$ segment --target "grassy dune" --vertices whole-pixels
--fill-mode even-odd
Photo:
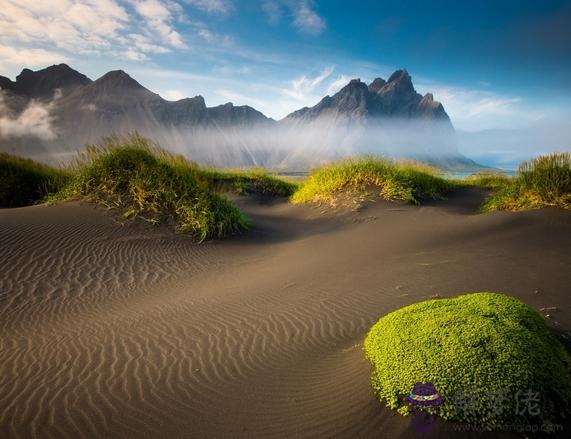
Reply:
[[[4,154],[0,155],[0,171],[4,177],[0,183],[0,202],[2,207],[24,206],[40,202],[52,203],[69,200],[80,200],[119,210],[124,219],[139,217],[152,224],[173,223],[178,232],[190,234],[200,241],[210,238],[220,238],[242,231],[248,227],[248,221],[244,214],[230,201],[223,196],[225,192],[287,197],[296,190],[295,184],[271,176],[261,170],[228,172],[199,166],[180,155],[171,154],[143,137],[135,134],[125,137],[112,137],[104,139],[99,144],[91,145],[72,163],[64,169],[58,169],[26,159]]]
[[[0,154],[0,207],[12,207],[28,205],[44,201],[53,202],[77,199],[120,210],[124,218],[141,217],[150,223],[173,222],[177,231],[195,236],[199,241],[231,235],[247,228],[249,220],[223,195],[228,192],[269,197],[289,197],[292,203],[358,204],[377,195],[388,200],[401,200],[417,204],[424,199],[442,199],[453,189],[467,185],[488,188],[496,191],[483,205],[482,210],[517,210],[552,206],[571,208],[571,153],[560,153],[543,156],[521,164],[518,176],[512,178],[493,173],[476,175],[461,181],[453,181],[441,177],[441,171],[428,165],[408,160],[398,161],[372,156],[348,159],[315,169],[305,181],[296,183],[271,176],[262,169],[229,171],[201,166],[179,155],[172,154],[137,134],[124,137],[112,137],[90,146],[68,167],[59,169],[4,153]]]
[[[274,197],[290,197],[298,189],[298,184],[293,182],[274,177],[268,174],[265,170],[261,169],[231,171],[205,168],[201,168],[200,172],[202,176],[215,190],[224,191],[229,191],[241,195],[253,194],[258,195]]]
[[[177,231],[195,236],[199,241],[209,238],[223,237],[240,231],[248,227],[247,219],[233,204],[210,189],[197,166],[182,157],[170,154],[137,135],[126,139],[108,138],[102,144],[89,146],[70,167],[71,178],[67,185],[50,198],[50,202],[78,199],[113,208],[121,209],[123,218],[140,217],[153,224],[173,220]]]
[[[40,201],[50,194],[56,192],[66,183],[69,178],[69,173],[64,170],[51,167],[34,161],[30,159],[19,157],[5,153],[0,153],[0,173],[2,177],[0,179],[0,207],[17,207],[34,204]]]
[[[571,208],[571,153],[556,153],[540,156],[532,160],[524,162],[519,166],[519,173],[517,177],[510,179],[500,186],[499,191],[488,199],[482,209],[486,211],[497,210],[509,210],[513,211],[546,207],[552,207]]]
[[[310,176],[293,195],[291,199],[294,203],[316,202],[335,205],[338,196],[348,192],[357,195],[373,191],[382,197],[389,200],[401,200],[416,203],[425,198],[436,199],[443,199],[445,194],[455,187],[455,184],[436,175],[437,171],[427,165],[420,167],[413,163],[399,163],[384,158],[374,157],[364,157],[355,159],[350,159],[315,169]]]

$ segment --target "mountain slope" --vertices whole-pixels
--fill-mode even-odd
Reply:
[[[314,122],[320,119],[329,118],[339,121],[364,123],[366,118],[370,120],[392,118],[415,119],[420,118],[451,122],[441,103],[434,101],[432,94],[428,93],[424,97],[415,91],[410,75],[406,70],[396,70],[386,82],[381,78],[377,78],[368,86],[359,79],[353,79],[335,95],[325,97],[316,105],[310,108],[306,107],[292,113],[285,118],[289,121],[304,122]]]
[[[386,81],[378,77],[368,85],[355,78],[335,95],[324,97],[315,107],[301,109],[276,122],[250,106],[236,106],[231,103],[208,108],[202,95],[170,102],[147,89],[122,70],[111,71],[94,81],[63,63],[34,72],[25,68],[15,81],[0,76],[0,121],[11,124],[12,130],[5,130],[0,123],[0,150],[34,157],[39,160],[52,161],[66,160],[88,143],[94,143],[104,136],[136,131],[159,142],[168,149],[185,154],[194,160],[220,166],[307,167],[318,162],[361,152],[379,152],[399,157],[412,155],[435,162],[440,154],[464,164],[455,146],[454,129],[442,105],[429,94],[422,96],[415,91],[409,74],[404,70],[397,71]],[[400,139],[403,129],[418,135],[418,139]],[[417,124],[414,129],[402,126],[403,122]],[[42,131],[37,129],[39,115]]]

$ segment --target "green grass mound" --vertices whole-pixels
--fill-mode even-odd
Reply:
[[[212,191],[197,165],[179,156],[171,155],[140,136],[134,135],[127,138],[108,138],[100,145],[93,145],[72,164],[71,178],[67,185],[49,201],[56,201],[78,199],[112,208],[122,209],[124,218],[140,217],[152,223],[173,219],[179,232],[186,233],[194,236],[200,241],[209,238],[223,237],[240,231],[246,228],[248,224],[244,215],[230,202]]]
[[[16,156],[5,153],[0,153],[0,207],[17,207],[35,204],[48,195],[57,192],[66,182],[69,176],[65,171],[47,166],[29,159]]]
[[[444,402],[439,407],[424,409],[447,420],[454,420],[492,429],[506,423],[516,423],[548,426],[569,414],[571,394],[570,356],[551,332],[541,316],[526,304],[512,297],[493,293],[473,293],[452,298],[431,300],[407,306],[384,316],[372,327],[365,340],[364,349],[373,366],[372,385],[377,395],[389,408],[398,410],[402,414],[407,414],[412,409],[402,396],[409,395],[416,382],[433,383],[438,393],[444,396]]]
[[[262,169],[258,169],[243,171],[233,171],[210,169],[205,168],[202,172],[203,177],[207,180],[210,185],[217,190],[228,191],[241,195],[257,195],[273,197],[291,197],[298,187],[296,183],[284,180],[270,175]]]
[[[549,207],[571,208],[571,153],[556,153],[540,156],[532,160],[524,162],[518,167],[519,174],[504,186],[494,195],[487,200],[482,209],[486,211],[497,210],[519,210]]]
[[[338,194],[350,192],[361,194],[373,187],[382,198],[392,200],[402,200],[414,203],[418,203],[422,198],[440,199],[444,198],[445,194],[453,188],[454,184],[427,171],[413,166],[401,165],[387,159],[372,157],[346,160],[316,169],[291,198],[292,202],[297,203],[315,202],[335,205]]]
[[[490,189],[501,189],[512,183],[512,178],[500,173],[489,172],[485,172],[468,176],[464,179],[459,181],[459,183],[469,186],[475,186]]]

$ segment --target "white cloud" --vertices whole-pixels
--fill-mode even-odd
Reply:
[[[52,44],[56,47],[72,52],[81,53],[90,53],[109,48],[111,40],[119,36],[119,32],[126,24],[129,18],[126,10],[113,0],[82,1],[54,0],[46,1],[24,0],[4,0],[0,13],[0,34],[5,41],[16,41],[22,43]]]
[[[316,100],[317,98],[313,93],[317,86],[321,84],[324,80],[330,76],[333,71],[333,67],[328,67],[319,75],[313,78],[310,78],[305,75],[292,81],[290,89],[283,89],[282,92],[286,95],[297,100],[302,103],[307,105]]]
[[[127,36],[132,40],[132,43],[135,48],[145,53],[166,53],[170,51],[169,49],[163,46],[153,43],[149,37],[140,34],[132,33]]]
[[[171,101],[177,101],[185,98],[188,97],[183,91],[174,89],[170,89],[172,90],[166,90],[162,92],[158,93],[165,99]]]
[[[232,8],[232,3],[228,0],[186,0],[186,2],[202,10],[206,11],[210,13],[214,13],[227,14]]]
[[[314,8],[314,0],[262,0],[262,8],[266,15],[270,24],[274,25],[281,21],[285,8],[290,11],[293,26],[304,33],[313,34],[318,34],[325,30],[327,26],[324,18],[317,14]]]
[[[282,15],[282,10],[280,4],[277,0],[264,0],[262,3],[262,8],[268,18],[269,24],[274,24],[278,23],[281,19]]]
[[[48,140],[52,139],[56,136],[52,127],[52,120],[51,111],[53,103],[45,105],[33,101],[17,116],[10,115],[7,108],[4,103],[4,95],[0,92],[0,138],[35,137]]]
[[[325,20],[316,13],[312,7],[314,3],[310,0],[301,0],[295,8],[294,13],[294,20],[293,24],[299,29],[307,33],[317,34],[323,31],[326,27]]]
[[[329,85],[326,92],[327,95],[332,95],[336,93],[350,82],[351,78],[345,75],[340,75],[337,79],[333,80]]]
[[[63,54],[42,49],[17,49],[10,47],[0,45],[0,68],[6,68],[7,65],[14,65],[18,66],[25,65],[29,67],[43,66],[49,64],[56,64],[68,61],[70,59]]]
[[[132,61],[145,61],[149,60],[149,57],[143,53],[139,51],[131,49],[127,49],[124,53],[124,56],[128,59]]]
[[[150,54],[159,54],[187,47],[181,35],[175,28],[174,22],[184,20],[184,11],[175,0],[41,0],[4,0],[0,9],[0,37],[6,45],[23,47],[27,50],[35,50],[32,60],[43,57],[49,60],[56,57],[60,61],[88,55],[104,55],[136,61],[147,61]],[[60,56],[47,56],[59,50]],[[22,64],[31,65],[28,61]]]
[[[176,3],[168,3],[157,0],[132,0],[132,4],[135,9],[145,21],[151,32],[156,32],[162,42],[176,48],[184,48],[185,45],[180,34],[172,27],[173,16],[170,8],[180,11]]]
[[[545,115],[542,110],[535,108],[529,108],[521,97],[501,95],[487,90],[471,89],[460,87],[428,83],[430,84],[418,84],[417,88],[423,92],[432,92],[436,100],[440,101],[449,115],[455,127],[459,129],[471,131],[494,128],[518,128],[542,119]]]

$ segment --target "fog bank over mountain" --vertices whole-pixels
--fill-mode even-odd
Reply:
[[[326,96],[315,107],[301,109],[276,122],[251,107],[226,104],[208,108],[201,96],[169,102],[145,88],[123,71],[112,71],[93,81],[63,63],[35,72],[25,68],[15,81],[0,76],[0,150],[31,157],[50,162],[65,161],[84,148],[85,144],[97,142],[102,136],[127,133],[135,131],[156,141],[169,150],[183,154],[192,160],[217,166],[259,166],[288,170],[303,170],[322,162],[360,153],[384,154],[396,158],[417,158],[439,166],[458,169],[477,168],[475,163],[458,152],[454,128],[443,106],[429,92],[423,96],[415,92],[410,75],[404,70],[398,70],[386,80],[378,77],[368,85],[355,78],[333,96]]]

